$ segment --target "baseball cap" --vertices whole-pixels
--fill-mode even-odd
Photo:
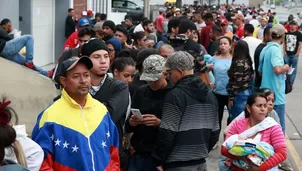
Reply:
[[[291,25],[297,25],[297,22],[294,20],[292,20],[288,23]]]
[[[244,15],[240,13],[241,14],[237,14],[233,17],[232,18],[233,20],[236,19],[244,20],[245,19]]]
[[[90,25],[90,24],[87,18],[81,18],[79,21],[79,26],[81,27],[85,26]]]
[[[179,8],[177,8],[176,7],[175,12],[181,11]]]
[[[81,57],[73,57],[68,59],[64,61],[63,60],[62,66],[61,75],[65,75],[68,71],[72,70],[76,65],[80,63],[85,65],[88,69],[89,70],[93,67],[93,63],[92,62],[87,56],[82,56],[84,57],[79,58]]]
[[[228,25],[228,24],[227,20],[222,20],[220,25]]]
[[[163,7],[159,8],[159,12],[165,12],[166,11],[165,8],[161,8]]]
[[[165,70],[191,70],[193,69],[195,64],[194,63],[195,59],[194,58],[190,53],[183,51],[179,51],[175,53],[168,58],[165,64]]]
[[[92,15],[93,13],[93,11],[92,10],[88,10],[87,13],[87,15]]]
[[[165,68],[164,66],[166,61],[165,60],[162,56],[158,55],[151,55],[145,59],[143,63],[144,70],[140,78],[140,80],[145,81],[155,81],[159,80],[163,73]]]
[[[271,33],[274,34],[275,34],[279,37],[280,37],[286,33],[286,30],[283,25],[279,24],[277,24],[273,25],[273,26],[270,30]]]
[[[85,16],[87,16],[87,12],[86,11],[82,11],[82,15]]]
[[[268,21],[266,17],[264,17],[260,20],[264,20],[266,23]]]

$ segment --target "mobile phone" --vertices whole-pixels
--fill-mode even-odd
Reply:
[[[132,109],[130,109],[132,113],[132,114],[136,116],[137,118],[142,119],[143,119],[143,117],[139,109],[130,108]]]

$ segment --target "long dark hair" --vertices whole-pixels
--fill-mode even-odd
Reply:
[[[251,70],[251,74],[253,71],[253,65],[251,57],[249,53],[249,49],[248,45],[245,41],[241,40],[239,40],[236,44],[234,50],[233,56],[232,59],[232,63],[230,67],[229,72],[230,72],[234,71],[237,66],[237,64],[236,66],[237,61],[242,60],[246,60]]]
[[[114,70],[117,69],[118,73],[119,72],[125,71],[124,70],[126,66],[131,66],[135,67],[135,63],[133,59],[130,57],[122,57],[114,59],[113,64],[112,62],[111,69],[114,74]]]
[[[256,98],[258,97],[266,99],[267,102],[267,96],[266,96],[262,93],[256,92],[258,93],[254,93],[252,94],[248,97],[246,105],[249,105],[251,107],[255,102],[256,104]],[[250,117],[250,113],[247,109],[247,107],[245,107],[245,118],[246,118]]]
[[[12,126],[11,121],[14,116],[16,124],[18,121],[18,117],[16,113],[12,108],[8,106],[11,102],[11,101],[6,100],[6,97],[2,97],[2,99],[0,102],[0,159],[1,163],[3,162],[5,155],[5,148],[11,147],[13,150],[17,159],[18,163],[27,168],[27,164],[24,152],[22,147],[20,144],[16,139],[16,132]]]

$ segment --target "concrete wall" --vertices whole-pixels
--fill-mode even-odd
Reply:
[[[19,7],[20,5],[19,12],[20,19],[19,22],[19,30],[23,31],[22,32],[22,35],[27,34],[32,34],[32,0],[19,0]]]
[[[52,103],[53,98],[57,96],[58,92],[53,85],[51,80],[41,75],[36,72],[26,68],[25,67],[6,60],[0,57],[0,81],[1,79],[0,88],[0,97],[6,95],[11,102],[12,102],[10,106],[16,111],[19,117],[19,124],[25,124],[27,127],[27,132],[31,133],[32,130],[37,118],[38,114]]]
[[[9,18],[12,22],[14,28],[19,29],[19,0],[1,0],[0,5],[0,21],[5,18]]]
[[[65,1],[60,0],[56,0],[55,3],[55,60],[54,62],[56,63],[59,56],[61,56],[62,52],[62,48],[64,44],[65,40],[65,21],[68,14],[68,10],[70,6],[70,1],[63,0]]]

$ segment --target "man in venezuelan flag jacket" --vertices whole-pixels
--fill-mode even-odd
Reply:
[[[111,119],[106,107],[103,104],[92,98],[92,96],[85,91],[86,102],[83,107],[72,98],[68,90],[64,88],[60,99],[59,99],[46,109],[38,116],[38,119],[32,134],[32,138],[41,146],[45,154],[43,163],[40,169],[42,171],[116,171],[120,170],[120,165],[118,149],[119,141],[119,137],[117,129]],[[82,77],[79,82],[80,88],[74,88],[78,91],[84,90],[85,84],[81,82],[86,78]],[[67,64],[65,70],[69,71],[73,67],[80,64]],[[81,58],[77,58],[77,63],[82,60],[86,56]],[[69,76],[71,79],[78,78],[75,76]],[[88,73],[88,78],[90,83],[89,71]],[[72,58],[67,61],[75,60]],[[73,86],[68,85],[69,89]],[[63,66],[66,64],[64,60]],[[90,64],[88,69],[91,69]],[[89,58],[87,58],[91,62]]]

